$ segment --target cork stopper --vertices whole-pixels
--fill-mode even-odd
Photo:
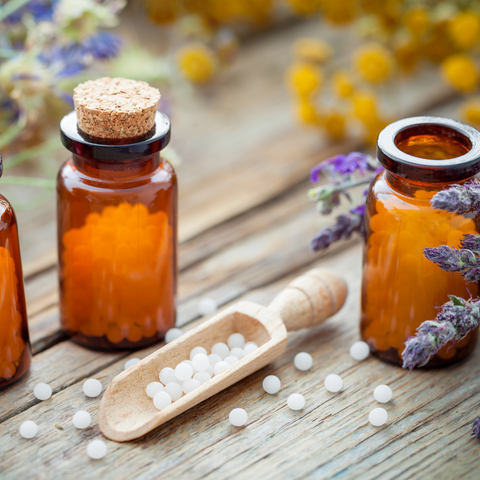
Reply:
[[[155,122],[155,115],[160,98],[159,90],[150,86],[145,82],[119,78],[104,77],[93,81],[88,81],[75,87],[73,97],[79,130],[91,137],[108,140],[119,140],[144,136],[153,130]]]

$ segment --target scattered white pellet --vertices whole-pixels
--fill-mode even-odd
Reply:
[[[181,329],[177,328],[172,328],[168,330],[165,335],[165,342],[168,343],[169,343],[175,340],[181,336],[183,335],[183,331]]]
[[[230,423],[234,426],[238,427],[243,426],[247,423],[248,419],[248,415],[246,411],[243,409],[239,408],[235,408],[230,412],[229,417]]]
[[[281,386],[281,382],[279,378],[278,377],[273,375],[269,375],[264,379],[263,384],[264,391],[270,394],[275,394],[280,390]]]
[[[50,398],[52,394],[52,389],[48,384],[44,383],[38,383],[34,388],[34,395],[37,399],[42,400],[46,400]]]
[[[199,353],[193,357],[192,363],[193,367],[197,372],[201,372],[206,370],[210,364],[209,359],[207,355],[202,353]]]
[[[228,346],[230,349],[237,348],[243,348],[245,344],[245,339],[243,335],[239,333],[234,333],[229,336],[229,337],[227,341]]]
[[[127,360],[124,365],[124,370],[126,370],[132,366],[140,361],[140,359],[138,358],[133,358],[128,360]]]
[[[193,366],[193,364],[191,360],[184,360],[180,363],[183,363],[188,364],[192,369],[192,373],[193,371],[192,375],[197,372],[196,371],[196,370]]]
[[[151,382],[146,388],[146,393],[150,398],[154,398],[155,394],[159,392],[164,390],[164,386],[159,382]]]
[[[231,349],[230,354],[229,356],[233,356],[240,360],[245,356],[243,348],[235,347]]]
[[[90,426],[91,422],[91,416],[89,412],[83,410],[79,410],[81,411],[76,412],[73,417],[72,419],[74,426],[78,429],[85,429]]]
[[[96,379],[89,379],[84,382],[83,387],[83,392],[89,397],[96,397],[101,394],[102,389],[102,385],[100,381]]]
[[[385,424],[387,422],[388,418],[388,414],[386,410],[382,408],[374,408],[369,414],[369,420],[372,425],[377,426],[381,426]]]
[[[296,355],[294,359],[294,364],[297,369],[302,371],[306,371],[310,369],[312,367],[313,363],[313,359],[311,355],[305,352],[301,352],[297,354]]]
[[[86,450],[89,457],[94,460],[98,460],[104,458],[107,452],[107,448],[106,443],[101,440],[97,439],[89,442]]]
[[[336,374],[329,374],[325,379],[325,386],[328,391],[333,392],[337,392],[341,390],[343,386],[343,382],[340,376]]]
[[[29,420],[24,422],[20,425],[19,432],[20,434],[23,438],[30,439],[36,436],[38,432],[38,427],[36,423],[33,421]]]
[[[172,383],[168,383],[165,387],[165,392],[169,394],[171,398],[172,401],[176,401],[180,399],[181,398],[183,393],[182,386],[176,382],[170,382]]]
[[[214,366],[213,368],[210,364],[205,371],[207,373],[211,376],[209,377],[213,377],[214,373]]]
[[[222,358],[218,355],[214,353],[208,355],[209,361],[211,366],[214,367],[216,363],[222,361]]]
[[[374,395],[373,393],[375,400],[376,400],[381,403],[386,403],[390,401],[392,397],[392,391],[390,387],[386,385],[378,385],[374,390]]]
[[[193,379],[198,381],[202,384],[211,379],[211,374],[210,374],[206,371],[200,371],[196,373],[195,373],[193,377]]]
[[[212,348],[212,352],[210,353],[220,356],[222,360],[226,358],[229,354],[230,351],[228,346],[224,343],[220,342],[215,344]]]
[[[305,400],[303,396],[303,395],[296,393],[290,395],[287,400],[287,404],[290,409],[294,410],[298,410],[302,409],[305,405]]]
[[[198,306],[199,312],[201,316],[205,316],[210,315],[216,312],[218,308],[218,306],[217,302],[213,299],[209,297],[203,297],[200,301]]]
[[[182,387],[184,394],[188,394],[197,388],[201,386],[201,382],[197,380],[193,379],[189,379],[184,382],[183,383]]]
[[[231,366],[227,363],[228,362],[222,361],[216,364],[214,368],[214,374],[217,375],[224,371],[225,370]]]
[[[365,359],[369,356],[370,352],[370,348],[368,344],[365,342],[361,341],[357,341],[352,344],[349,351],[350,355],[353,359],[357,361],[361,361]]]
[[[254,352],[255,351],[259,349],[258,345],[253,342],[248,342],[245,346],[243,350],[244,352],[244,356]]]
[[[169,406],[172,402],[172,399],[169,394],[165,391],[161,391],[156,394],[153,400],[154,405],[158,410],[162,410]]]
[[[169,367],[165,367],[160,371],[159,378],[162,384],[165,385],[172,382],[177,382],[178,384],[178,381],[175,375],[175,371],[171,368]]]
[[[182,362],[175,367],[175,375],[178,380],[182,381],[182,382],[187,380],[192,377],[193,373],[193,369],[189,364],[185,363]]]
[[[238,360],[238,358],[230,355],[231,356],[226,357],[224,361],[225,362],[229,364],[230,366],[237,362]]]
[[[193,360],[193,358],[198,354],[203,354],[207,356],[208,354],[208,353],[205,348],[198,346],[196,347],[195,347],[191,350],[190,355],[189,357],[192,362]]]

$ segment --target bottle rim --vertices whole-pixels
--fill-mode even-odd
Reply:
[[[90,158],[94,160],[118,162],[132,160],[142,157],[153,155],[166,147],[170,141],[171,131],[171,126],[169,118],[163,113],[157,111],[155,117],[155,126],[148,138],[136,142],[121,144],[97,143],[86,138],[78,129],[76,112],[74,110],[62,118],[60,124],[60,134],[62,143],[68,150],[77,155]]]
[[[467,179],[477,174],[480,170],[480,132],[469,125],[452,119],[430,116],[419,116],[402,119],[392,123],[383,129],[380,133],[377,140],[377,157],[380,163],[389,171],[401,177],[414,180],[430,182],[449,182]],[[436,133],[454,137],[469,148],[465,154],[451,159],[437,160],[417,157],[406,153],[397,146],[398,139],[405,135],[409,129],[415,129],[417,136],[423,130],[427,133]]]

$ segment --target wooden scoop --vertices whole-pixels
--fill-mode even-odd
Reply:
[[[327,270],[315,269],[292,281],[273,301],[268,308],[251,302],[241,301],[148,356],[114,378],[109,385],[101,401],[98,416],[99,426],[104,435],[112,440],[120,442],[132,440],[141,436],[265,366],[282,355],[287,345],[287,330],[296,330],[316,325],[336,313],[344,304],[347,294],[345,281]],[[156,409],[151,398],[145,392],[148,383],[159,380],[159,372],[165,367],[173,368],[182,361],[188,359],[191,350],[198,345],[209,351],[218,342],[226,342],[229,336],[236,332],[243,334],[246,340],[256,342],[259,348],[219,374],[214,376],[192,392],[182,397],[163,410]]]

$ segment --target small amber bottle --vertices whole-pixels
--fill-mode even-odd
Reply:
[[[62,329],[76,342],[88,347],[105,350],[137,349],[161,340],[167,330],[175,325],[177,258],[177,181],[172,166],[160,156],[160,151],[169,143],[171,124],[165,115],[157,111],[160,93],[146,83],[122,79],[101,78],[78,86],[74,92],[75,111],[63,118],[60,126],[62,142],[73,155],[59,171],[57,187],[60,302]]]
[[[361,331],[362,338],[368,342],[374,355],[386,361],[401,365],[405,341],[415,334],[417,328],[423,321],[435,319],[439,306],[449,301],[448,294],[469,298],[478,294],[477,284],[466,283],[459,273],[446,272],[423,256],[423,249],[445,245],[459,247],[463,234],[479,234],[479,222],[470,215],[451,213],[435,209],[429,204],[434,194],[454,184],[459,184],[471,179],[480,171],[480,134],[474,128],[456,121],[435,117],[415,117],[398,121],[385,128],[378,137],[377,158],[386,169],[379,174],[369,189],[366,208],[366,241],[364,255]],[[429,361],[428,366],[444,366],[462,359],[472,352],[477,340],[478,333],[475,329],[459,342],[445,346]]]
[[[14,212],[8,201],[0,193],[0,389],[8,386],[22,377],[27,371],[31,362],[31,351],[28,328],[25,297],[18,234],[17,224]],[[0,156],[0,178],[3,170],[2,160]]]

